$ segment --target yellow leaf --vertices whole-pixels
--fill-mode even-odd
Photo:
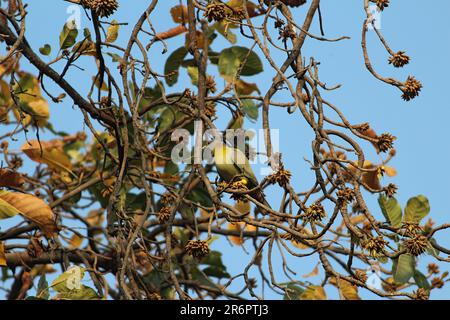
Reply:
[[[260,92],[258,86],[257,87],[256,83],[249,83],[240,79],[236,81],[235,82],[235,86],[236,92],[240,95],[249,95],[256,91],[257,92],[259,93]]]
[[[244,231],[248,231],[252,232],[257,230],[257,227],[244,223],[246,222],[241,221],[239,222],[231,222],[229,223],[227,228],[228,230],[237,231],[240,233]],[[245,240],[240,236],[230,236],[229,238],[232,243],[236,245],[241,245],[243,244]]]
[[[12,206],[7,202],[3,200],[0,197],[0,220],[3,219],[11,218],[20,213],[20,211],[16,209],[16,208]],[[0,191],[0,196],[3,192],[5,191]]]
[[[100,227],[102,224],[104,220],[104,214],[103,216],[104,211],[102,209],[100,210],[93,210],[89,212],[87,217],[86,220],[92,228],[93,227]]]
[[[397,175],[397,170],[395,168],[388,166],[383,166],[382,168],[385,173],[390,177],[393,177]]]
[[[236,222],[234,223],[229,223],[227,228],[228,230],[241,232],[241,226],[242,222]],[[241,245],[244,243],[244,239],[242,237],[238,236],[230,236],[229,238],[232,243],[236,245]]]
[[[83,241],[83,238],[78,235],[79,234],[74,234],[71,239],[70,238],[69,244],[71,248],[79,248],[81,245]]]
[[[79,42],[72,48],[72,52],[76,52],[79,55],[92,56],[96,57],[97,56],[97,52],[96,47],[94,42],[88,40],[84,40],[84,41]]]
[[[8,83],[3,80],[0,80],[0,95],[3,99],[3,103],[7,106],[11,105],[13,103],[10,92],[10,87],[9,87]],[[1,71],[1,66],[0,69]]]
[[[210,218],[213,213],[212,211],[208,211],[202,208],[200,208],[200,214],[202,218]]]
[[[325,291],[323,287],[314,285],[309,285],[306,289],[300,296],[301,301],[302,300],[327,300],[327,297]]]
[[[232,129],[236,130],[238,129],[242,129],[244,121],[244,118],[240,113],[232,118],[227,126],[227,129]]]
[[[207,219],[209,220],[214,213],[213,211],[208,211],[202,208],[200,208],[200,215],[202,219],[208,218]],[[204,223],[199,224],[205,226],[209,225],[208,224],[208,222],[204,222]]]
[[[345,300],[359,300],[361,299],[358,294],[358,287],[343,279],[339,279],[338,281],[335,277],[329,279],[330,284],[331,284],[335,286],[339,289],[342,296]]]
[[[104,78],[100,87],[100,77],[93,76],[92,79],[94,83],[94,85],[102,91],[108,91],[108,86]]]
[[[242,232],[242,230],[249,229],[248,227],[252,227],[252,231],[256,229],[255,228],[254,226],[246,226],[246,222],[234,222],[228,224],[228,230],[232,230],[240,232]],[[235,205],[234,206],[238,212],[239,211],[242,214],[249,214],[250,212],[250,202],[248,201],[236,201]],[[229,238],[231,242],[237,245],[241,245],[244,243],[244,239],[242,237],[238,236],[230,236]]]
[[[250,17],[253,17],[257,15],[259,6],[258,6],[254,3],[250,1],[247,1],[247,3],[246,7]],[[227,4],[228,6],[234,8],[239,8],[243,6],[243,0],[231,0],[227,2]]]
[[[56,269],[50,264],[47,264],[43,265],[37,265],[31,270],[30,274],[33,278],[37,276],[38,275],[48,274],[55,273],[56,271]]]
[[[243,0],[231,0],[227,2],[227,5],[230,7],[234,8],[238,8],[243,6]]]
[[[4,243],[0,241],[0,266],[7,266],[7,264],[5,252]]]
[[[369,170],[371,171],[364,171],[362,174],[361,179],[366,185],[372,189],[378,190],[382,188],[381,187],[379,179],[379,166],[377,166],[373,164],[369,161],[365,161],[363,167],[363,169]],[[356,161],[353,165],[349,164],[348,169],[353,175],[357,175],[359,171],[355,166],[359,165]],[[352,178],[350,177],[352,176],[345,177],[349,179]]]
[[[250,212],[250,202],[248,201],[238,201],[240,200],[236,201],[235,206],[234,206],[238,212],[239,211],[242,215],[251,213]]]
[[[45,99],[41,98],[37,98],[33,100],[25,101],[22,100],[23,95],[21,95],[20,108],[20,113],[17,107],[13,108],[13,112],[15,117],[17,121],[19,121],[24,125],[32,124],[40,127],[44,127],[48,122],[50,116],[49,105]]]
[[[0,206],[5,203],[16,210],[16,214],[19,213],[25,218],[31,221],[37,225],[47,237],[51,237],[58,232],[58,228],[56,224],[56,218],[50,207],[42,200],[35,196],[16,192],[0,191]]]
[[[291,242],[296,248],[304,250],[307,249],[308,249],[312,246],[309,246],[300,242],[293,240]],[[314,234],[309,230],[310,229],[305,228],[299,232],[310,236]],[[307,242],[308,244],[308,240],[304,240]]]
[[[356,225],[364,222],[367,221],[367,217],[363,214],[359,215],[353,216],[350,217],[350,221],[352,225]],[[336,230],[337,232],[341,232],[346,226],[345,222],[343,220]]]
[[[49,106],[48,102],[44,99],[37,99],[28,103],[29,110],[26,112],[34,117],[48,119],[50,115],[49,110]]]
[[[101,234],[102,232],[100,228],[102,225],[104,221],[104,212],[103,208],[98,210],[94,210],[89,212],[87,218],[86,216],[86,221],[88,222],[91,227],[96,227],[99,229],[95,229],[91,230],[93,235]]]
[[[19,60],[20,60],[17,56],[19,55],[15,55],[15,56],[10,57],[0,65],[0,74],[4,76],[5,75],[10,75],[13,71],[18,69],[19,67]],[[5,58],[5,56],[0,56],[0,60],[2,60],[2,62]]]
[[[48,142],[35,140],[31,140],[23,145],[21,149],[30,159],[39,163],[47,164],[50,168],[56,171],[65,170],[75,176],[75,174],[71,170],[72,166],[69,157],[65,153],[63,149],[63,142],[59,140],[53,140]]]
[[[112,43],[116,41],[119,35],[119,32],[120,26],[116,20],[113,20],[110,26],[108,27],[106,41],[108,43]]]

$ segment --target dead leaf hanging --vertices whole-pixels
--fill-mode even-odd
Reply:
[[[45,141],[31,140],[23,145],[21,149],[30,159],[34,161],[39,163],[46,164],[52,169],[56,171],[60,171],[62,170],[67,171],[74,175],[71,169],[72,167],[69,157],[65,153],[63,149],[63,142],[59,140]]]
[[[56,218],[51,208],[42,200],[32,195],[15,192],[10,192],[2,190],[0,193],[0,210],[5,204],[9,207],[9,217],[19,214],[37,225],[47,237],[53,237],[58,231],[56,223]],[[0,217],[1,219],[1,212]]]

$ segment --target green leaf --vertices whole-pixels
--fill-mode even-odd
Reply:
[[[85,270],[84,268],[77,266],[73,266],[65,272],[58,277],[52,282],[50,287],[57,292],[58,292],[57,299],[68,300],[97,300],[101,298],[92,288],[86,286],[81,284],[81,280],[84,278]]]
[[[146,283],[150,283],[154,287],[159,289],[165,282],[169,280],[169,273],[164,271],[154,268],[151,272],[146,275],[145,275],[144,279]]]
[[[51,46],[49,44],[45,44],[44,46],[39,49],[39,52],[43,55],[47,56],[51,54]]]
[[[161,290],[161,295],[162,299],[167,300],[175,300],[176,295],[176,291],[175,288],[171,287],[168,287]]]
[[[243,111],[246,117],[253,122],[258,120],[259,113],[259,109],[258,107],[253,100],[248,99],[244,99],[243,101],[242,99],[242,105]]]
[[[112,59],[113,62],[121,62],[123,60],[121,56],[117,54],[108,52],[107,55],[109,55]]]
[[[436,245],[437,243],[436,239],[434,238],[430,238],[429,241],[430,244],[427,249],[427,253],[431,255],[434,255],[439,256],[440,252],[440,251],[436,249],[433,245],[433,244]]]
[[[217,289],[218,288],[216,284],[210,280],[207,276],[196,267],[192,267],[191,272],[192,279],[196,281],[201,285],[202,285]]]
[[[59,293],[63,293],[67,292],[74,291],[74,289],[78,284],[84,277],[85,269],[77,266],[74,266],[62,274],[54,280],[51,284],[51,288]]]
[[[19,94],[29,90],[33,90],[35,86],[35,80],[36,78],[32,75],[28,73],[25,73],[20,79],[17,86],[16,84],[15,87],[15,93]]]
[[[191,80],[191,83],[196,86],[198,86],[199,75],[198,68],[195,66],[188,66],[187,69],[188,74]]]
[[[60,42],[60,49],[62,50],[67,49],[71,47],[75,44],[77,36],[78,36],[78,30],[76,27],[75,21],[73,20],[68,22],[64,25],[63,29],[60,34],[59,38]]]
[[[210,266],[202,270],[208,276],[215,277],[220,279],[225,278],[230,278],[231,276],[226,270],[225,268],[218,267],[214,266]]]
[[[141,210],[146,207],[145,206],[146,202],[146,197],[145,192],[142,192],[138,194],[130,193],[127,194],[126,199],[125,207],[129,210],[135,211],[140,209]]]
[[[169,106],[164,109],[164,110],[161,114],[159,120],[158,128],[158,132],[161,134],[172,127],[176,122],[177,120],[181,115],[177,108],[175,107]]]
[[[174,235],[176,238],[176,239],[180,241],[182,246],[185,246],[186,244],[189,240],[189,231],[184,230],[180,228],[176,227],[174,231]]]
[[[392,197],[388,199],[385,195],[380,195],[379,199],[378,197],[378,202],[382,212],[386,219],[390,224],[392,226],[396,228],[400,227],[401,226],[402,214],[402,210],[400,205],[396,199]]]
[[[414,278],[415,282],[419,288],[422,288],[426,290],[430,290],[430,285],[426,276],[422,273],[420,271],[416,270],[414,274]]]
[[[84,37],[89,41],[92,41],[92,38],[90,30],[88,28],[84,28],[83,33]]]
[[[410,254],[403,254],[401,255],[400,255],[397,262],[395,266],[394,277],[395,282],[402,284],[408,282],[410,278],[414,276],[415,272],[415,257]]]
[[[209,194],[204,187],[200,186],[198,187],[197,187],[189,194],[187,198],[192,201],[206,207],[212,207],[213,203],[209,195]]]
[[[287,293],[284,294],[283,299],[284,300],[301,300],[300,297],[304,292],[305,290],[301,287],[295,284],[291,283],[287,285],[287,288],[291,290]]]
[[[164,173],[171,175],[177,175],[179,172],[179,168],[177,164],[171,161],[167,161],[164,168]]]
[[[428,215],[430,211],[430,207],[428,199],[424,195],[419,195],[408,200],[405,210],[404,215],[404,222],[416,224],[419,224],[422,219]]]
[[[43,274],[40,278],[38,283],[37,290],[37,297],[40,298],[47,300],[49,299],[50,295],[49,296],[48,284],[45,274]]]
[[[218,32],[220,34],[231,43],[234,44],[238,43],[237,42],[237,36],[233,33],[232,33],[230,29],[227,29],[226,31],[225,27],[224,22],[216,22],[214,25],[215,28]]]
[[[301,300],[327,300],[326,292],[325,292],[323,287],[318,285],[309,285],[305,290],[300,297]]]
[[[200,264],[225,268],[225,266],[222,261],[222,253],[218,251],[211,251],[210,253],[201,259]]]
[[[169,86],[173,86],[178,81],[179,69],[181,67],[182,63],[188,52],[188,50],[183,46],[174,51],[168,58],[165,64],[164,71],[164,72],[166,76],[166,82]]]
[[[106,41],[107,43],[111,43],[115,42],[118,38],[119,34],[120,25],[119,25],[117,20],[113,20],[108,28],[107,32]]]
[[[220,53],[218,66],[221,76],[225,78],[229,78],[230,77],[235,78],[238,71],[241,66],[241,64],[245,62],[245,64],[242,68],[240,75],[245,76],[250,76],[255,75],[263,71],[263,67],[262,63],[260,59],[256,53],[252,51],[249,54],[249,49],[244,47],[234,46],[229,48],[225,49]]]
[[[7,219],[13,217],[21,212],[7,202],[1,199],[0,200],[0,220]],[[0,196],[2,192],[4,192],[5,191],[0,191]]]
[[[64,292],[58,294],[57,298],[63,300],[100,300],[101,298],[94,289],[84,285],[82,285],[80,289]]]

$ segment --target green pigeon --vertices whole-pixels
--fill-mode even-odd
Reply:
[[[241,150],[227,146],[224,142],[214,142],[212,145],[212,152],[214,156],[214,160],[218,173],[222,180],[228,183],[238,181],[244,183],[248,189],[253,189],[259,186],[258,181],[251,167],[248,159],[244,153]],[[259,189],[249,195],[261,203],[270,208],[270,206],[266,200],[262,190]],[[265,212],[261,208],[261,212]]]

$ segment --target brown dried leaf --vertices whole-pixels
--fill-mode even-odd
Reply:
[[[228,225],[227,229],[232,231],[236,231],[240,232],[242,231],[241,226],[244,223],[240,222],[231,223],[231,221]],[[230,236],[229,238],[232,243],[236,245],[241,245],[244,243],[244,239],[242,237],[238,236]]]
[[[306,289],[300,296],[301,301],[302,300],[327,300],[327,296],[325,291],[323,287],[314,285],[309,285]]]
[[[74,234],[71,239],[70,238],[69,244],[71,248],[79,248],[81,245],[83,241],[83,238],[78,235],[79,234]]]
[[[187,6],[183,5],[176,5],[170,9],[170,13],[174,22],[177,23],[187,23],[188,21],[188,15]]]
[[[47,264],[43,265],[37,265],[32,269],[30,273],[33,278],[39,275],[49,274],[54,273],[57,271],[51,264]]]
[[[392,177],[396,176],[397,174],[397,170],[395,168],[388,166],[383,166],[383,170],[386,174],[387,176]]]
[[[7,264],[5,252],[4,243],[0,241],[0,266],[7,266]]]
[[[31,221],[37,225],[47,237],[52,237],[58,232],[58,228],[56,224],[56,218],[50,207],[42,200],[32,195],[15,192],[0,191],[0,200],[4,201],[14,208],[25,218]]]
[[[335,286],[339,289],[340,293],[345,300],[361,300],[361,299],[358,294],[358,290],[357,286],[343,279],[341,279],[337,280],[335,277],[331,277],[333,278],[330,278],[329,283]]]
[[[362,169],[371,170],[369,171],[364,171],[361,177],[361,181],[365,183],[369,188],[377,190],[381,189],[380,181],[379,179],[380,175],[379,174],[380,170],[379,169],[380,167],[373,164],[369,161],[365,161]],[[344,178],[350,181],[353,177],[357,175],[359,171],[355,166],[358,166],[357,162],[355,162],[354,165],[350,164],[348,166],[348,172],[344,173]]]
[[[20,188],[25,181],[22,176],[22,175],[17,172],[11,170],[5,169],[0,169],[0,187],[9,187]]]
[[[235,82],[235,86],[236,92],[240,95],[249,95],[256,91],[256,92],[260,93],[260,91],[256,83],[249,83],[240,79]]]
[[[59,140],[52,140],[47,142],[45,141],[31,140],[23,145],[21,149],[30,159],[36,162],[46,164],[52,169],[56,171],[66,170],[72,174],[74,173],[71,170],[72,166],[69,157],[65,153],[63,149],[63,142]]]
[[[250,202],[248,201],[236,201],[235,206],[234,206],[238,212],[239,211],[242,215],[251,213],[250,212]]]

